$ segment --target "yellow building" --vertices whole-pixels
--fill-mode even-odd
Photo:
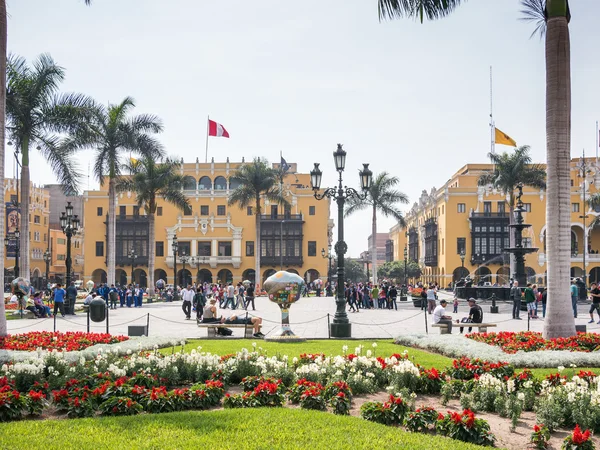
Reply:
[[[423,190],[421,196],[406,215],[407,228],[393,227],[390,231],[390,238],[394,243],[394,259],[403,260],[403,248],[398,247],[406,245],[410,260],[418,261],[423,271],[422,281],[437,282],[444,287],[468,274],[484,281],[502,285],[508,283],[510,273],[508,256],[501,250],[509,245],[509,208],[506,197],[490,186],[478,186],[478,179],[484,173],[493,169],[492,164],[468,164],[460,168],[440,189]],[[600,227],[593,226],[593,222],[600,212],[600,208],[590,208],[584,200],[598,191],[596,187],[600,181],[600,167],[593,158],[587,158],[587,179],[583,177],[579,159],[571,160],[571,276],[581,277],[586,274],[589,281],[600,281]],[[524,246],[539,248],[538,252],[526,256],[526,271],[530,282],[545,284],[546,268],[545,245],[546,191],[525,186],[522,200],[525,208],[524,219],[531,227],[523,232]],[[460,257],[462,251],[465,257],[463,263]]]
[[[182,164],[182,174],[187,178],[183,189],[191,203],[191,212],[185,213],[166,202],[159,200],[156,216],[156,262],[154,280],[162,279],[172,285],[175,279],[172,237],[177,236],[178,246],[176,284],[195,282],[236,282],[254,278],[255,226],[254,207],[243,208],[227,205],[229,194],[238,186],[231,176],[243,162],[201,162]],[[296,173],[296,164],[290,164],[290,170],[283,180],[284,191],[290,205],[288,209],[264,199],[261,221],[261,282],[280,268],[297,273],[309,281],[327,277],[327,259],[322,257],[321,250],[328,248],[328,233],[333,224],[329,219],[329,199],[317,201],[310,186],[310,175]],[[147,284],[148,257],[148,221],[144,211],[137,208],[135,192],[126,192],[118,195],[116,210],[116,282],[120,284],[134,283]],[[106,281],[106,218],[108,210],[108,182],[101,190],[84,192],[84,264],[85,280],[90,279],[97,283]],[[137,257],[133,259],[129,256],[132,248]]]

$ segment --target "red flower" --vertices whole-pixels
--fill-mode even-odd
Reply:
[[[578,424],[577,424],[573,432],[572,436],[572,440],[574,444],[579,445],[584,443],[588,441],[590,437],[590,430],[586,430],[583,434],[580,428]]]

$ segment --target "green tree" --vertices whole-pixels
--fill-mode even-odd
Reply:
[[[94,174],[102,186],[108,177],[109,188],[108,193],[109,198],[107,244],[107,281],[109,285],[114,284],[115,280],[115,245],[116,223],[116,184],[121,174],[122,168],[127,166],[123,162],[125,158],[129,158],[132,153],[142,157],[158,159],[163,156],[162,147],[153,135],[161,132],[163,128],[161,121],[156,116],[144,114],[130,117],[128,115],[135,106],[134,100],[127,96],[120,104],[109,104],[108,107],[98,106],[88,131],[81,139],[95,149]]]
[[[514,224],[515,192],[518,185],[521,184],[541,189],[546,187],[546,171],[544,167],[540,165],[532,163],[529,146],[522,146],[515,149],[513,153],[504,152],[503,154],[491,153],[487,154],[494,165],[494,169],[481,175],[478,180],[478,184],[482,186],[491,185],[508,197],[509,215],[509,223]],[[513,231],[509,232],[510,246],[515,247]],[[511,274],[514,273],[515,266],[514,255],[511,255]]]
[[[350,197],[346,203],[345,218],[357,211],[363,210],[370,207],[372,211],[372,238],[370,252],[372,260],[372,273],[373,283],[377,285],[377,248],[376,244],[377,228],[377,212],[386,217],[392,217],[404,228],[406,225],[402,212],[397,208],[397,203],[408,204],[408,197],[403,193],[395,189],[400,181],[398,177],[392,176],[387,172],[381,172],[375,179],[364,200],[357,197]]]
[[[381,277],[393,279],[400,283],[404,283],[405,269],[404,261],[394,261],[390,262],[387,262],[380,267],[378,272]],[[406,266],[406,278],[420,278],[422,272],[420,267],[416,261],[407,261]]]
[[[344,271],[346,279],[345,281],[350,281],[354,283],[363,282],[367,282],[368,280],[363,268],[363,264],[353,259],[344,258]]]
[[[290,205],[280,190],[278,172],[271,167],[266,159],[257,157],[250,163],[246,163],[239,167],[231,177],[240,182],[239,186],[231,192],[228,201],[228,205],[237,205],[242,209],[248,206],[253,205],[255,217],[255,227],[256,233],[254,254],[255,256],[255,284],[261,282],[260,269],[261,241],[261,233],[260,233],[262,209],[261,204],[261,198],[267,199],[271,202],[286,205]]]
[[[30,67],[24,58],[13,56],[9,58],[7,66],[6,113],[7,129],[9,137],[14,144],[17,153],[21,153],[21,182],[20,209],[21,213],[20,232],[20,275],[29,279],[29,234],[31,149],[33,145],[49,163],[66,192],[76,192],[80,178],[73,155],[80,145],[73,145],[74,140],[67,146],[64,137],[77,135],[86,127],[94,105],[92,99],[81,94],[59,94],[58,89],[65,76],[65,70],[56,64],[48,54],[42,54]]]
[[[131,176],[121,176],[116,183],[116,192],[134,192],[138,206],[144,209],[148,217],[149,224],[148,257],[148,287],[149,295],[154,295],[154,273],[156,253],[155,248],[155,216],[159,199],[174,206],[183,211],[188,211],[191,207],[188,200],[183,191],[184,176],[180,174],[181,164],[175,160],[168,158],[158,164],[153,157],[143,157],[138,160],[132,158],[127,166]]]
[[[570,265],[570,158],[571,132],[571,89],[569,24],[571,16],[568,0],[523,0],[522,4],[526,11],[526,20],[535,20],[539,23],[537,29],[545,32],[546,90],[547,180],[547,233],[548,313],[544,325],[544,337],[549,338],[571,336],[575,334],[574,319],[570,311],[569,281]],[[444,17],[453,12],[464,1],[458,0],[378,0],[379,18],[388,19],[404,17],[435,19]]]

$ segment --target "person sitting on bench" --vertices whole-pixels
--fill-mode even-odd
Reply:
[[[477,323],[479,324],[483,322],[483,312],[481,307],[475,303],[477,302],[472,296],[468,301],[468,303],[470,308],[468,317],[464,317],[461,321],[461,323]],[[464,327],[460,327],[460,333],[463,334]],[[469,333],[472,331],[472,327],[469,327],[468,331]],[[458,319],[456,323],[459,323]]]
[[[214,296],[209,300],[209,304],[204,307],[202,318],[202,323],[221,323],[224,321],[223,317],[217,317],[217,309],[215,305],[217,300]]]
[[[259,338],[265,337],[261,332],[262,318],[258,317],[251,317],[243,318],[233,315],[223,321],[226,324],[237,324],[252,325],[253,329],[253,336]]]
[[[445,308],[447,304],[446,300],[442,299],[439,305],[434,309],[433,314],[433,324],[446,324],[447,328],[448,334],[451,334],[452,328],[452,317],[446,314]]]

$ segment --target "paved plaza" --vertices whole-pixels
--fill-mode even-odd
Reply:
[[[188,338],[207,338],[207,329],[197,327],[195,320],[185,320],[181,307],[181,302],[144,304],[142,308],[121,308],[110,310],[109,329],[111,334],[128,334],[128,325],[145,325],[149,317],[149,335]],[[430,325],[432,317],[409,302],[398,302],[398,310],[362,310],[358,313],[347,313],[352,324],[352,338],[389,338],[406,333],[425,333],[425,319]],[[303,298],[290,308],[290,319],[292,330],[298,335],[308,338],[328,338],[328,313],[332,321],[335,310],[335,303],[333,297]],[[523,320],[512,320],[512,304],[499,302],[499,314],[490,314],[490,302],[481,302],[484,313],[484,323],[498,323],[498,328],[491,328],[487,331],[526,331],[528,324],[525,310],[520,313]],[[263,318],[263,332],[267,335],[278,330],[280,321],[279,307],[264,297],[256,298],[257,310],[247,312]],[[54,319],[20,319],[8,321],[8,330],[10,334],[44,330],[52,331],[54,327]],[[74,316],[60,317],[56,318],[56,331],[86,331],[87,315],[81,312]],[[457,320],[468,315],[468,305],[462,300],[457,314],[452,314],[452,295],[442,291],[439,298],[446,297],[450,303],[445,310]],[[589,317],[587,304],[580,304],[579,309],[579,318],[575,320],[578,325],[588,325],[588,331],[600,331],[600,324],[587,324]],[[543,319],[530,321],[530,330],[535,331],[543,331]],[[98,324],[92,322],[90,330],[94,332],[106,332],[106,322]],[[228,309],[218,311],[226,317],[233,314],[244,315],[244,310],[232,311]],[[243,329],[233,329],[233,337],[242,337]],[[429,328],[429,332],[439,334],[438,330]],[[452,333],[459,333],[456,327]]]

